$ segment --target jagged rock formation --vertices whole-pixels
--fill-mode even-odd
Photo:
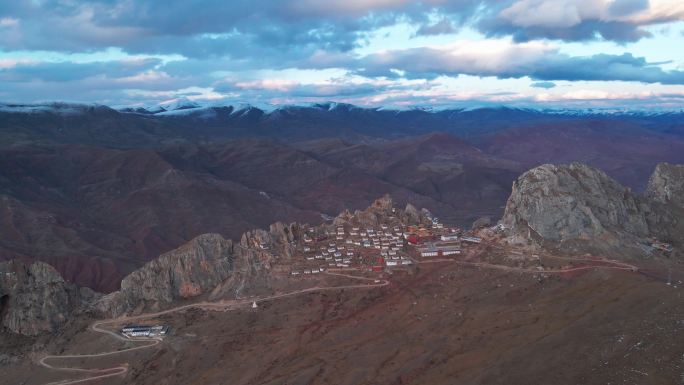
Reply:
[[[25,335],[32,336],[45,332],[54,332],[100,295],[87,288],[79,288],[75,285],[66,282],[54,268],[45,263],[37,262],[28,265],[16,260],[4,262],[0,262],[0,319],[2,326],[13,332]]]
[[[394,203],[390,195],[387,194],[382,197],[375,200],[371,206],[364,210],[358,210],[351,214],[347,209],[337,216],[333,222],[335,226],[347,223],[364,227],[372,227],[377,226],[391,216],[395,217],[407,224],[429,223],[432,215],[427,209],[418,210],[409,203],[404,210],[398,209],[394,207]]]
[[[302,235],[302,230],[300,225],[296,223],[288,225],[281,222],[277,222],[270,225],[268,231],[261,229],[252,230],[243,234],[240,241],[240,246],[244,249],[267,250],[273,249],[277,253],[279,257],[283,257],[287,259],[291,258],[294,251],[291,242]]]
[[[516,180],[501,223],[508,228],[509,239],[515,241],[533,239],[538,243],[559,246],[569,243],[586,246],[591,250],[611,250],[632,248],[650,238],[673,241],[673,234],[678,229],[681,213],[664,208],[660,202],[671,202],[680,197],[673,186],[681,186],[681,179],[675,178],[677,166],[659,165],[651,179],[647,197],[639,197],[600,170],[579,163],[558,166],[547,164],[531,169]]]
[[[654,201],[666,204],[671,204],[684,208],[684,165],[674,165],[666,163],[659,163],[656,167],[649,181],[646,191],[646,196]]]
[[[514,182],[512,193],[507,203],[503,223],[515,232],[527,233],[528,229],[545,240],[560,241],[571,239],[602,239],[609,242],[614,241],[616,233],[628,233],[643,237],[648,235],[648,227],[639,207],[639,203],[630,190],[624,187],[601,171],[578,162],[567,165],[556,166],[548,164],[537,167],[525,173]]]
[[[103,297],[98,306],[103,312],[118,315],[133,311],[139,311],[145,308],[158,308],[175,300],[195,297],[209,292],[237,271],[246,270],[250,262],[241,257],[246,253],[240,252],[233,242],[217,234],[205,234],[195,238],[179,248],[164,254],[125,277],[121,283],[121,290]]]
[[[409,221],[414,222],[419,222],[420,220],[420,213],[416,208],[416,207],[409,203],[406,206],[404,211],[406,216]]]
[[[115,316],[123,314],[159,309],[177,300],[191,298],[205,295],[209,298],[238,297],[243,290],[268,287],[269,273],[275,258],[290,258],[294,250],[291,241],[301,232],[298,224],[285,225],[279,222],[271,225],[269,231],[259,229],[245,232],[237,244],[217,234],[203,234],[177,249],[162,255],[124,278],[121,284],[121,290],[103,297],[97,306],[101,311]]]
[[[675,165],[664,163],[660,163],[656,168],[649,181],[645,194],[649,204],[645,212],[645,216],[651,230],[660,240],[667,242],[680,247],[684,246],[684,165]]]

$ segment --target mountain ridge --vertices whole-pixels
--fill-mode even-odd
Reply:
[[[0,262],[0,290],[2,325],[17,333],[31,335],[59,330],[67,321],[66,312],[93,312],[114,317],[146,311],[159,311],[178,301],[201,298],[236,298],[245,293],[272,293],[278,284],[270,274],[276,257],[287,265],[294,252],[293,240],[304,238],[304,224],[275,222],[269,228],[246,231],[236,243],[217,234],[201,234],[178,248],[158,256],[123,278],[120,290],[103,296],[65,281],[53,267],[41,262],[26,264],[17,261]],[[651,202],[647,195],[637,196],[601,171],[579,163],[566,165],[543,165],[523,173],[514,184],[505,212],[500,222],[507,236],[506,241],[515,244],[532,242],[543,248],[564,254],[607,253],[619,259],[650,258],[643,246],[652,239],[671,242],[675,249],[672,255],[678,261],[684,242],[681,230],[684,226],[684,207],[678,205],[675,210],[670,202]],[[335,226],[356,223],[366,226],[378,226],[386,216],[397,216],[407,223],[431,223],[432,214],[426,210],[419,211],[409,203],[403,211],[393,210],[393,200],[387,194],[362,211],[343,210],[332,222]],[[658,178],[652,178],[651,195],[661,190]],[[666,165],[654,169],[654,175],[662,174]],[[684,192],[669,190],[676,195]]]

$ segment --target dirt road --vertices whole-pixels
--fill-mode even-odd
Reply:
[[[102,369],[87,369],[72,367],[60,367],[51,365],[46,361],[58,359],[73,359],[94,358],[115,355],[153,347],[161,343],[162,338],[151,338],[137,339],[127,338],[118,333],[99,327],[106,325],[125,323],[136,320],[152,318],[193,308],[227,311],[251,304],[276,300],[288,297],[314,292],[349,289],[365,289],[382,287],[388,285],[389,281],[383,279],[376,283],[375,279],[345,274],[326,272],[325,274],[372,282],[368,284],[361,284],[324,287],[319,286],[265,297],[236,300],[223,300],[215,302],[200,302],[181,306],[154,313],[149,313],[133,316],[119,317],[95,322],[88,328],[94,332],[106,334],[116,339],[128,342],[144,342],[145,344],[125,349],[93,354],[65,355],[47,355],[41,358],[38,362],[41,366],[53,370],[95,374],[85,378],[52,382],[45,385],[67,385],[87,382],[125,374],[129,370],[128,365],[124,365]]]
[[[552,257],[554,258],[566,260],[573,262],[583,262],[604,263],[609,265],[591,265],[560,269],[544,269],[544,270],[528,268],[523,268],[479,262],[473,262],[461,261],[454,259],[434,259],[422,261],[418,261],[419,264],[423,264],[449,262],[461,265],[476,267],[488,268],[515,272],[534,273],[557,274],[567,273],[575,271],[594,269],[612,269],[634,271],[638,271],[638,266],[612,260],[562,257]]]

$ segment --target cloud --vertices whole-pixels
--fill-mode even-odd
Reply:
[[[458,30],[449,19],[445,18],[431,25],[424,25],[419,28],[416,33],[418,35],[428,36],[431,35],[452,34],[457,32]]]
[[[617,16],[627,16],[632,15],[637,12],[645,11],[649,9],[649,0],[616,0],[608,5],[608,10],[610,15]]]
[[[218,92],[225,93],[231,93],[238,92],[243,95],[248,95],[253,97],[257,96],[262,99],[281,97],[326,98],[341,98],[355,96],[364,96],[382,92],[391,88],[397,88],[398,84],[392,84],[388,82],[369,81],[363,82],[356,82],[333,80],[333,81],[314,83],[304,83],[292,80],[272,79],[262,79],[250,81],[233,81],[221,82],[214,85],[213,89]]]
[[[555,86],[557,85],[553,82],[547,81],[544,81],[540,82],[535,82],[531,84],[530,83],[530,87],[537,88],[549,89],[557,87]]]
[[[461,74],[472,74],[482,76],[492,76],[515,77],[508,74],[512,69],[517,68],[521,71],[546,56],[547,52],[555,49],[544,43],[531,43],[515,44],[502,40],[470,41],[463,40],[450,45],[435,47],[424,47],[401,50],[394,50],[371,54],[359,60],[357,67],[361,68],[360,73],[369,76],[376,76],[397,77],[397,71],[408,77],[419,77],[434,78],[441,75],[454,76]]]
[[[58,82],[66,82],[84,79],[91,77],[106,77],[111,79],[132,77],[151,70],[162,62],[158,59],[150,58],[146,59],[80,63],[70,62],[42,62],[20,61],[9,62],[4,66],[0,65],[0,81],[7,82],[31,82],[35,81]]]
[[[6,100],[17,98],[55,98],[87,95],[100,101],[163,97],[171,99],[193,87],[199,89],[197,97],[220,98],[224,96],[263,99],[344,99],[373,103],[384,100],[408,103],[412,100],[438,104],[440,96],[450,100],[485,99],[489,102],[529,99],[517,92],[480,95],[468,91],[438,92],[435,85],[440,77],[456,78],[467,75],[505,79],[525,78],[516,85],[523,92],[531,92],[528,86],[550,90],[554,81],[622,81],[676,85],[684,83],[682,70],[675,54],[671,63],[655,63],[629,53],[618,55],[600,54],[590,41],[605,40],[627,43],[651,36],[652,26],[684,20],[684,2],[677,0],[314,0],[168,0],[163,5],[153,0],[117,0],[55,1],[0,1],[0,97]],[[573,56],[563,53],[564,41],[589,41],[582,49],[596,54]],[[396,48],[396,33],[413,40],[406,45],[415,48],[380,50],[381,40]],[[464,36],[483,34],[487,39],[444,43],[450,36],[462,32]],[[280,71],[300,72],[295,76],[278,76]],[[304,70],[318,74],[310,79]],[[390,37],[378,38],[390,30]],[[323,80],[321,73],[332,74]]]
[[[160,6],[157,1],[143,0],[134,2],[121,0],[103,0],[87,2],[24,2],[3,5],[2,13],[9,14],[3,20],[21,19],[21,39],[0,38],[0,47],[7,49],[28,49],[72,52],[104,49],[113,46],[134,53],[176,53],[191,57],[200,57],[230,55],[238,57],[243,51],[260,56],[262,46],[265,51],[290,49],[309,52],[319,49],[346,51],[354,47],[360,34],[375,27],[392,23],[400,16],[392,11],[408,7],[407,1],[378,0],[372,1],[329,1],[324,3],[301,0],[279,1],[255,0],[172,1]],[[383,11],[390,12],[385,15],[373,15]]]
[[[654,24],[684,20],[684,4],[677,0],[603,0],[519,0],[510,3],[499,10],[491,9],[488,16],[481,19],[477,27],[488,36],[511,36],[517,41],[527,41],[537,39],[554,39],[570,41],[603,39],[621,42],[635,41],[652,35],[642,27]]]
[[[502,40],[462,41],[454,44],[438,47],[426,47],[388,51],[372,54],[360,59],[357,66],[360,74],[367,76],[395,78],[400,74],[408,78],[434,78],[440,76],[456,76],[460,75],[493,76],[500,78],[516,78],[529,77],[534,80],[549,81],[565,80],[570,81],[633,81],[647,83],[676,84],[684,84],[684,71],[662,69],[659,65],[648,63],[644,57],[636,57],[628,53],[621,55],[600,54],[589,56],[571,56],[561,53],[553,46],[540,42],[514,43]]]
[[[458,32],[463,25],[474,26],[488,36],[511,36],[518,42],[538,39],[589,40],[599,37],[620,42],[637,40],[651,35],[642,26],[684,19],[684,4],[678,0],[538,0],[331,0],[327,1],[307,0],[208,0],[166,1],[163,6],[152,0],[94,0],[86,2],[63,1],[5,2],[0,8],[0,50],[43,50],[65,52],[90,52],[116,47],[130,54],[178,54],[188,58],[207,59],[227,58],[254,66],[305,60],[320,51],[332,55],[348,53],[361,46],[368,34],[382,27],[406,23],[415,27],[417,36],[443,35]]]
[[[4,18],[0,18],[0,28],[2,28],[17,27],[19,24],[19,20],[15,18],[7,17],[2,17]]]
[[[663,102],[677,102],[681,103],[684,99],[684,92],[678,93],[670,93],[646,91],[640,92],[612,92],[603,90],[582,89],[556,94],[542,93],[535,96],[533,101],[546,103],[553,102],[580,102],[597,101],[610,102],[623,101],[635,104],[639,103],[643,104]]]

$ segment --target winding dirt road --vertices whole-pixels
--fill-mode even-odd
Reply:
[[[162,311],[134,316],[120,317],[94,322],[89,329],[94,332],[106,334],[116,339],[127,342],[145,342],[141,345],[125,349],[93,354],[65,355],[46,355],[37,362],[42,366],[52,370],[74,372],[92,374],[88,377],[77,379],[69,379],[55,382],[51,382],[45,385],[65,385],[76,384],[125,374],[129,369],[127,364],[103,369],[88,369],[73,367],[62,367],[51,365],[46,361],[60,359],[72,359],[95,358],[120,354],[153,347],[161,343],[162,338],[127,338],[115,332],[99,327],[106,325],[123,323],[143,319],[152,318],[193,308],[209,310],[217,309],[224,311],[236,309],[241,306],[249,305],[254,302],[259,303],[314,292],[349,289],[363,289],[383,287],[389,284],[389,280],[380,280],[352,275],[329,272],[324,274],[372,282],[368,284],[361,284],[324,287],[319,286],[265,297],[236,300],[224,300],[213,302],[201,302],[180,306]]]
[[[60,359],[73,359],[94,358],[115,355],[154,347],[162,342],[162,338],[144,339],[127,338],[113,331],[101,328],[101,326],[124,323],[144,319],[152,318],[193,308],[198,309],[227,311],[250,305],[254,302],[259,303],[315,292],[349,289],[365,289],[382,287],[389,284],[389,280],[382,280],[328,271],[324,274],[371,282],[371,283],[325,287],[318,286],[260,298],[249,298],[237,300],[224,300],[212,302],[199,302],[185,305],[157,312],[125,317],[121,317],[94,322],[89,329],[94,332],[106,334],[116,339],[127,342],[144,343],[141,345],[125,349],[93,354],[71,355],[46,355],[37,362],[44,367],[53,370],[86,373],[91,376],[78,379],[71,379],[50,383],[46,385],[70,385],[126,374],[129,369],[127,364],[103,369],[88,369],[73,367],[62,367],[51,365],[46,361]],[[553,258],[562,259],[574,262],[583,262],[600,263],[604,265],[591,265],[560,269],[541,270],[528,268],[522,268],[478,262],[470,262],[451,259],[435,259],[416,262],[422,264],[448,262],[466,266],[495,269],[514,272],[556,274],[598,268],[637,271],[637,266],[617,261],[600,259],[557,257]]]

